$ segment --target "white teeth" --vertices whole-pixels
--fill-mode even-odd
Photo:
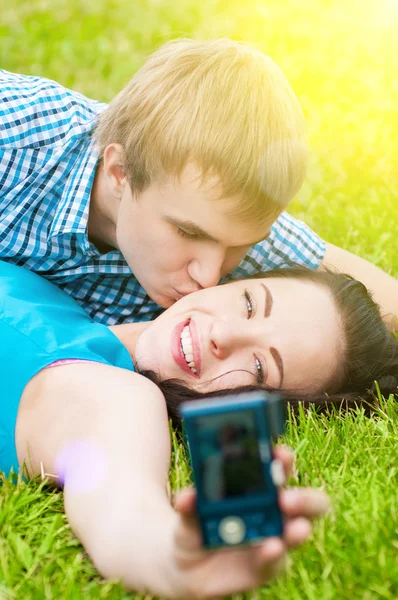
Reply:
[[[186,361],[188,365],[193,373],[197,373],[197,369],[195,367],[193,352],[193,348],[191,336],[189,329],[189,326],[185,326],[180,336],[181,343],[181,347]]]
[[[191,341],[186,339],[182,339],[181,341],[183,349],[185,354],[192,354],[193,349]]]

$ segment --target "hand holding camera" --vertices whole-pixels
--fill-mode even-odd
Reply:
[[[325,492],[311,488],[289,488],[279,491],[279,503],[284,523],[283,537],[269,537],[254,545],[242,545],[229,549],[207,550],[203,547],[201,531],[196,510],[197,504],[196,490],[186,489],[175,496],[174,506],[179,514],[175,538],[175,563],[192,597],[197,597],[197,590],[201,590],[200,598],[215,598],[264,585],[272,579],[283,569],[288,551],[306,542],[311,534],[311,519],[325,515],[331,505]],[[289,478],[292,469],[294,455],[288,448],[280,446],[274,449],[274,456],[283,463],[286,478]],[[187,590],[184,598],[189,598]]]
[[[231,398],[192,403],[182,410],[194,474],[196,490],[184,490],[176,496],[174,506],[179,515],[176,527],[174,552],[176,568],[185,580],[185,597],[200,589],[202,598],[215,598],[264,584],[283,568],[287,551],[305,542],[311,534],[311,519],[325,514],[329,508],[329,500],[324,491],[306,488],[279,489],[279,484],[290,476],[293,464],[293,453],[282,445],[271,451],[270,440],[272,435],[281,433],[281,404],[274,398],[255,393],[255,397]]]

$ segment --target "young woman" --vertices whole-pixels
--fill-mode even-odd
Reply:
[[[280,503],[286,519],[284,539],[270,539],[257,546],[209,553],[202,550],[195,515],[195,497],[192,491],[179,494],[172,508],[166,490],[169,465],[170,447],[166,401],[159,387],[135,371],[155,372],[159,380],[177,380],[195,395],[245,385],[280,389],[303,398],[312,393],[349,391],[362,380],[362,391],[373,379],[386,373],[387,363],[396,368],[396,345],[363,287],[345,276],[300,271],[243,281],[201,291],[183,298],[153,322],[107,327],[92,322],[77,303],[47,281],[26,270],[0,262],[1,412],[0,467],[5,471],[25,465],[29,476],[40,475],[42,464],[64,486],[65,508],[72,527],[104,577],[120,577],[128,588],[170,598],[217,597],[258,586],[277,572],[288,549],[308,539],[311,518],[324,513],[328,505],[327,496],[315,489],[286,489],[280,493]],[[281,448],[275,451],[289,473],[291,454]]]

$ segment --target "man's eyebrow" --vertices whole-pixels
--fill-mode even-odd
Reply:
[[[166,217],[166,220],[170,223],[176,226],[189,231],[189,233],[201,239],[215,242],[219,244],[219,240],[218,240],[205,231],[199,226],[195,223],[191,221],[185,221],[170,217]]]
[[[217,243],[222,243],[218,239],[211,235],[194,222],[181,220],[173,217],[166,217],[166,221],[180,228],[188,230],[190,234],[195,235],[199,239],[210,241]],[[253,246],[259,243],[264,240],[269,236],[270,232],[268,232],[258,240],[250,243],[251,244],[243,244],[235,247]]]
[[[270,350],[272,356],[275,362],[279,372],[280,376],[280,383],[279,387],[281,387],[283,382],[284,376],[284,367],[282,359],[277,349],[271,347]],[[261,285],[265,292],[265,301],[264,318],[267,318],[271,313],[272,308],[273,304],[273,298],[271,293],[269,289],[265,284],[261,283]]]

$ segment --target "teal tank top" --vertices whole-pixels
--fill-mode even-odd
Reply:
[[[19,468],[15,445],[15,428],[19,404],[22,393],[29,380],[42,369],[59,360],[74,359],[94,361],[134,371],[134,366],[130,355],[125,347],[113,333],[104,325],[94,322],[79,304],[56,286],[38,275],[24,268],[0,261],[0,470],[8,474],[12,467],[16,474]]]

